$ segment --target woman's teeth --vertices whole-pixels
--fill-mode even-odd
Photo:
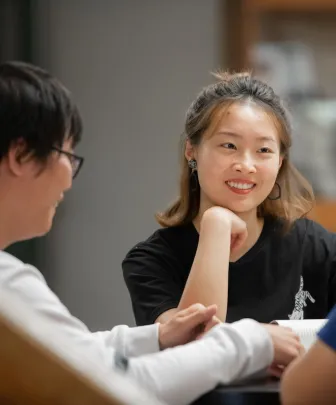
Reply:
[[[251,183],[242,183],[232,182],[228,181],[227,184],[231,187],[239,189],[249,189],[253,188],[255,184]]]

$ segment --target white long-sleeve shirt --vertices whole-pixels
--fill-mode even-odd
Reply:
[[[76,346],[98,360],[108,369],[115,370],[116,353],[129,358],[127,372],[129,376],[166,403],[174,405],[187,404],[218,385],[228,383],[255,373],[270,365],[273,359],[273,347],[270,337],[265,328],[255,321],[248,319],[231,324],[223,324],[215,327],[200,340],[174,348],[159,352],[158,331],[159,324],[141,327],[131,328],[124,325],[118,326],[108,331],[92,333],[83,323],[72,315],[49,288],[40,272],[32,266],[23,263],[9,254],[0,251],[0,287],[9,291],[25,302],[35,312],[51,321],[66,337],[76,343]]]

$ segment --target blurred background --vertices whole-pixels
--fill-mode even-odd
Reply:
[[[108,328],[117,323],[134,324],[129,297],[122,277],[121,262],[128,250],[158,227],[153,214],[172,201],[177,193],[178,165],[178,148],[186,110],[201,88],[213,81],[210,72],[220,68],[239,70],[252,68],[257,76],[269,82],[288,103],[294,117],[294,141],[292,157],[298,167],[312,183],[318,200],[317,207],[310,215],[329,229],[336,231],[336,84],[335,76],[336,56],[336,0],[12,0],[0,0],[0,60],[18,59],[32,62],[45,68],[61,79],[72,92],[82,112],[85,128],[83,140],[76,152],[85,157],[85,165],[63,204],[59,207],[53,229],[47,237],[12,246],[10,251],[20,258],[38,266],[52,288],[69,308],[93,330]]]

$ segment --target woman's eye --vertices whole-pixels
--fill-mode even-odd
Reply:
[[[272,153],[272,150],[266,147],[264,147],[258,150],[260,151],[258,152],[263,153]]]
[[[223,143],[225,144],[221,144],[221,146],[227,149],[236,149],[236,146],[234,144],[230,143]]]

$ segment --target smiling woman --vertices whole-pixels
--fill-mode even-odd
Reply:
[[[314,222],[303,217],[313,208],[314,198],[310,185],[289,161],[291,142],[291,125],[288,113],[282,101],[267,84],[256,79],[248,73],[234,74],[217,74],[218,82],[205,88],[191,105],[187,113],[182,148],[182,171],[180,181],[180,193],[175,203],[156,217],[162,228],[157,231],[145,241],[137,244],[127,255],[123,262],[124,277],[131,296],[136,321],[139,325],[166,321],[175,312],[193,303],[217,304],[219,319],[231,322],[248,316],[264,323],[275,319],[324,318],[336,299],[336,244],[335,236]]]
[[[189,137],[186,141],[185,156],[187,160],[195,159],[198,167],[197,173],[201,191],[198,220],[207,209],[214,205],[225,207],[236,213],[241,213],[245,216],[251,216],[251,210],[255,218],[257,208],[272,191],[283,160],[279,132],[272,117],[261,107],[250,100],[240,102],[220,107],[213,119],[215,124],[213,130],[206,131],[199,144],[193,144]]]

